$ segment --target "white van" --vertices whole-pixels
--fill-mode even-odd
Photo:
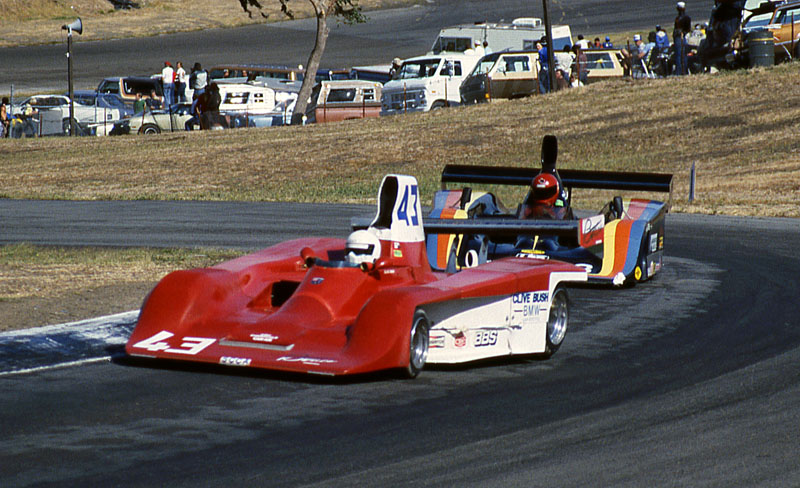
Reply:
[[[461,104],[460,85],[481,58],[480,53],[471,49],[461,53],[443,53],[439,55],[429,55],[416,57],[405,60],[394,79],[384,84],[381,100],[381,116],[416,111],[424,111]]]
[[[539,18],[526,17],[514,19],[511,23],[488,23],[466,24],[448,27],[441,30],[431,49],[431,54],[438,54],[444,52],[464,52],[486,42],[488,50],[495,52],[507,50],[522,51],[528,51],[535,50],[535,43],[546,35],[545,27]],[[572,45],[571,31],[569,25],[551,25],[554,46],[556,51],[562,50],[565,45]]]

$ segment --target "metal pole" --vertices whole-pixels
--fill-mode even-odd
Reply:
[[[71,50],[72,38],[72,29],[68,27],[67,41],[68,51],[67,49],[68,67],[68,89],[70,102],[69,119],[69,136],[75,136],[74,117],[74,104],[73,100],[74,96],[73,81],[73,71]]]
[[[695,189],[696,173],[695,162],[693,162],[690,173],[690,180],[689,199],[689,203],[693,202],[695,195]]]
[[[552,31],[548,13],[548,4],[547,0],[543,0],[543,13],[545,25],[547,45],[548,61],[548,67],[549,65],[548,73],[550,84],[550,92],[555,91],[555,77],[554,54],[554,49],[552,35]]]

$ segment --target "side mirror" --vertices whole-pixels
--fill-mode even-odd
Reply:
[[[303,261],[305,267],[309,268],[313,267],[317,259],[315,255],[313,250],[309,247],[304,247],[300,252],[300,256]]]

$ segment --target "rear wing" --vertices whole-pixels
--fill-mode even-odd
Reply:
[[[610,189],[617,190],[661,192],[669,193],[669,202],[672,198],[672,185],[673,175],[660,173],[617,172],[607,171],[574,170],[565,169],[557,171],[565,187],[569,189],[576,188]],[[442,189],[447,189],[447,183],[459,183],[472,184],[476,183],[506,185],[529,186],[533,178],[540,173],[539,168],[479,166],[449,164],[445,166],[441,178]]]
[[[580,220],[523,220],[504,218],[458,219],[442,219],[426,218],[422,220],[426,234],[482,234],[494,236],[503,236],[512,237],[521,235],[578,236]]]
[[[581,220],[521,220],[510,218],[455,219],[423,218],[423,227],[426,234],[482,234],[494,236],[511,236],[543,234],[557,236],[577,236],[581,225]],[[352,230],[360,230],[368,228],[370,224],[370,219],[362,217],[352,217],[351,222]]]

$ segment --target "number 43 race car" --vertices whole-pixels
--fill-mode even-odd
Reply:
[[[586,268],[554,259],[545,260],[509,255],[460,269],[433,271],[430,264],[417,182],[412,176],[387,175],[380,185],[377,214],[365,229],[355,230],[347,239],[309,238],[290,241],[209,268],[176,271],[163,278],[147,297],[126,348],[128,355],[317,374],[340,375],[394,369],[414,378],[427,363],[457,363],[515,354],[550,356],[561,346],[568,328],[567,285],[588,280]]]

